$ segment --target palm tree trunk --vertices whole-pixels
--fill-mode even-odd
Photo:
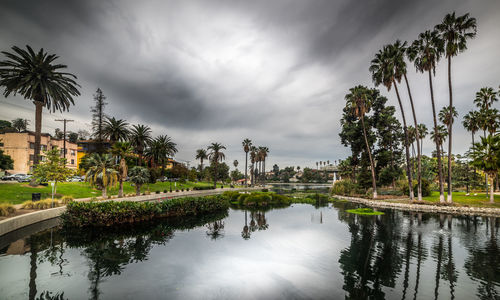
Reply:
[[[449,117],[448,140],[448,188],[447,203],[453,203],[452,196],[452,136],[453,116],[452,112],[453,104],[452,90],[451,71],[451,56],[448,56],[448,73],[449,95],[449,110],[450,114]]]
[[[409,185],[409,193],[410,201],[413,201],[414,199],[413,183],[412,166],[410,158],[409,149],[409,140],[406,122],[404,111],[399,93],[397,86],[397,84],[395,80],[393,80],[394,85],[398,101],[400,108],[403,121],[403,126],[405,138],[405,149],[406,155],[407,169],[407,173]]]
[[[265,163],[265,157],[263,160],[263,182],[265,185],[266,178]]]
[[[491,176],[490,176],[492,183],[491,181],[490,190],[490,203],[494,204],[494,181],[493,183],[495,176],[495,174],[491,174]]]
[[[444,203],[445,202],[444,197],[443,174],[441,157],[440,144],[440,140],[436,138],[436,151],[438,167],[439,184],[440,194],[440,203]],[[431,97],[433,116],[434,127],[435,135],[437,138],[439,136],[438,131],[438,126],[437,122],[435,104],[433,91],[432,80],[431,70],[428,70],[429,81]]]
[[[218,175],[217,172],[218,171],[217,168],[217,161],[214,161],[214,189],[216,188],[217,176]]]
[[[105,185],[102,190],[102,198],[105,199],[107,198],[107,188]]]
[[[422,201],[421,171],[421,154],[422,150],[419,144],[420,135],[418,129],[418,124],[417,120],[413,101],[412,96],[408,82],[407,78],[406,73],[404,73],[404,77],[406,84],[409,96],[412,111],[415,129],[416,133],[417,149],[417,185],[418,183],[417,190],[417,196],[418,201]]]
[[[41,138],[42,122],[42,118],[43,102],[38,101],[34,101],[35,105],[35,133],[34,154],[33,165],[35,166],[39,164],[40,158]]]
[[[38,249],[38,245],[36,241],[31,236],[30,241],[30,253],[31,251],[30,260],[30,270],[29,291],[29,298],[30,300],[35,299],[37,292],[36,282],[37,272],[37,265]]]
[[[247,166],[248,160],[248,152],[244,152],[246,153],[245,158],[245,186],[248,187],[247,176],[248,164]]]
[[[118,198],[124,197],[123,196],[123,179],[120,175],[119,183],[119,187]]]
[[[363,133],[367,150],[369,157],[371,169],[372,181],[373,194],[373,198],[376,199],[378,195],[377,196],[376,180],[374,163],[372,157],[370,147],[368,142],[366,130],[364,121],[364,117],[362,114],[360,119],[362,123]]]

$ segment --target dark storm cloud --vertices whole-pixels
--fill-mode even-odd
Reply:
[[[99,86],[108,98],[108,114],[137,123],[151,124],[156,134],[168,133],[179,143],[180,157],[191,161],[195,149],[215,140],[228,145],[228,160],[243,159],[240,149],[241,139],[249,136],[256,144],[268,146],[271,150],[270,163],[312,165],[319,160],[334,160],[347,156],[348,150],[340,145],[338,136],[340,119],[346,91],[355,84],[371,84],[368,65],[375,52],[383,45],[398,38],[411,41],[418,34],[441,20],[445,13],[455,10],[459,13],[470,12],[479,21],[479,36],[454,65],[455,70],[467,70],[474,78],[463,72],[454,73],[454,86],[459,112],[471,110],[470,98],[483,85],[498,85],[492,78],[498,79],[499,62],[491,48],[497,49],[500,44],[492,38],[500,24],[498,1],[348,1],[295,1],[287,0],[265,1],[220,1],[3,1],[0,5],[0,49],[5,50],[12,46],[29,44],[36,48],[42,47],[59,55],[70,71],[78,75],[83,91],[71,113],[84,126],[89,120],[93,94]],[[425,112],[428,107],[427,83],[410,67],[410,81],[415,92],[420,121],[430,126],[432,121]],[[436,96],[439,108],[446,104],[447,96],[445,72],[439,68],[436,80]],[[4,111],[30,112],[29,102],[17,98],[2,100]],[[466,132],[457,126],[457,140],[465,138]],[[395,105],[394,95],[383,90],[391,105]],[[26,111],[11,105],[15,102],[27,107]],[[53,126],[47,117],[46,130],[52,130]],[[491,67],[486,72],[482,66],[487,62]],[[460,143],[458,152],[466,148]],[[0,112],[0,118],[9,118]]]

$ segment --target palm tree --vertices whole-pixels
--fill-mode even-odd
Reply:
[[[39,164],[42,122],[42,113],[43,107],[54,112],[57,110],[61,112],[68,110],[70,105],[74,105],[74,101],[73,97],[79,96],[80,93],[77,87],[81,87],[76,82],[76,76],[70,73],[64,72],[60,72],[61,69],[67,69],[66,65],[55,63],[58,57],[56,54],[49,54],[42,49],[35,53],[31,47],[26,45],[27,51],[16,46],[12,46],[13,53],[1,51],[8,58],[0,63],[0,86],[6,87],[3,94],[6,98],[11,94],[21,94],[24,98],[32,101],[35,106],[35,143],[33,165]]]
[[[144,167],[140,166],[135,166],[130,170],[129,174],[130,182],[134,183],[136,188],[136,195],[139,196],[140,194],[140,190],[142,185],[148,183],[150,179],[150,175],[148,169]]]
[[[251,181],[251,185],[253,185],[255,180],[254,176],[255,174],[254,165],[256,161],[257,157],[257,149],[255,146],[251,146],[250,149],[250,153],[251,167],[250,171]]]
[[[263,169],[264,182],[266,179],[266,174],[265,165],[266,159],[269,153],[269,148],[267,147],[263,147],[262,152]]]
[[[476,97],[474,100],[474,104],[481,110],[488,110],[494,103],[498,101],[498,93],[493,90],[493,88],[489,87],[484,87],[480,89],[480,91],[476,93]]]
[[[405,138],[405,144],[407,167],[407,172],[409,187],[413,187],[412,168],[409,151],[409,140],[408,133],[404,111],[397,85],[397,83],[400,83],[403,75],[403,69],[400,65],[401,57],[405,55],[399,47],[392,45],[387,45],[375,55],[375,57],[372,61],[369,69],[372,74],[372,79],[376,86],[383,84],[389,92],[392,86],[394,86],[400,109],[403,121],[403,127]],[[414,193],[412,188],[409,189],[410,202],[414,200]]]
[[[129,142],[116,142],[112,147],[111,154],[120,161],[118,167],[119,190],[118,195],[119,198],[123,197],[123,181],[127,178],[128,172],[128,168],[126,160],[127,157],[131,157],[133,153],[133,148]]]
[[[105,120],[103,131],[104,137],[108,139],[112,144],[119,141],[127,141],[130,132],[128,128],[128,124],[125,120],[121,119],[115,119],[114,117],[110,118],[109,117]]]
[[[172,157],[178,152],[177,147],[176,149],[177,144],[172,141],[171,137],[170,137],[166,135],[160,135],[155,139],[157,150],[157,154],[158,162],[160,163],[161,167],[161,177],[163,178],[164,176],[165,166],[168,161],[168,159]]]
[[[205,149],[200,149],[196,150],[196,155],[195,159],[199,159],[200,161],[200,173],[203,172],[203,161],[206,159],[208,159],[208,157],[207,153]]]
[[[143,159],[143,155],[146,148],[148,144],[151,140],[151,128],[148,126],[140,124],[136,125],[133,125],[129,135],[129,140],[135,151],[138,155],[138,161],[137,165],[142,167]]]
[[[448,61],[448,74],[449,96],[449,110],[451,110],[453,106],[452,86],[451,75],[451,58],[461,52],[467,49],[467,40],[475,37],[477,31],[476,20],[475,18],[470,17],[468,13],[458,17],[455,16],[455,12],[454,12],[445,16],[442,23],[435,26],[435,30],[439,32],[441,38],[445,44],[445,55]],[[450,204],[452,201],[451,187],[452,167],[451,161],[452,157],[452,124],[451,115],[450,113],[448,124],[450,124],[448,128],[449,133],[448,144],[448,193],[447,200]]]
[[[439,149],[441,149],[441,152],[444,153],[443,148],[442,150],[443,144],[446,140],[446,138],[448,135],[448,131],[444,125],[438,125],[438,128],[432,132],[431,133],[431,140],[438,145]]]
[[[414,41],[407,51],[409,59],[414,62],[417,71],[422,72],[428,72],[429,85],[431,98],[435,136],[438,136],[438,128],[437,115],[435,105],[434,94],[432,82],[432,72],[435,76],[435,71],[436,65],[442,55],[443,49],[443,43],[437,31],[432,31],[427,30],[419,35],[418,39]],[[440,192],[440,201],[441,203],[445,202],[444,195],[443,175],[440,146],[438,143],[440,139],[436,139],[436,153],[438,165],[439,186]]]
[[[248,153],[250,150],[250,146],[251,148],[252,144],[251,140],[247,138],[248,139],[244,139],[242,143],[243,149],[245,153],[245,185],[248,186],[247,179],[248,160]]]
[[[485,137],[481,137],[481,141],[473,146],[471,154],[472,160],[472,164],[487,173],[491,179],[495,178],[499,168],[500,168],[500,135],[491,136]],[[490,188],[490,203],[494,203],[494,185],[492,181]]]
[[[211,143],[210,147],[209,145],[208,148],[209,152],[210,151],[208,155],[209,158],[213,164],[214,182],[214,188],[216,188],[217,177],[218,173],[218,165],[219,161],[222,162],[225,158],[225,154],[221,151],[226,149],[226,147],[219,143]]]
[[[29,120],[24,119],[20,118],[15,118],[17,119],[12,120],[12,128],[13,128],[18,132],[26,131],[27,129],[28,123],[29,125]]]
[[[439,113],[439,118],[442,123],[446,125],[448,132],[448,140],[449,142],[450,132],[450,128],[451,128],[455,118],[459,115],[455,107],[452,107],[451,113],[449,107],[444,106]],[[448,165],[448,175],[447,180],[448,178],[447,186],[448,202],[452,202],[451,197],[450,199],[449,195],[452,194],[451,184],[450,169],[450,165]],[[449,162],[452,156],[452,155],[449,151],[448,154],[448,160]]]
[[[423,151],[423,141],[426,136],[427,136],[428,132],[428,130],[425,124],[418,124],[418,130],[420,139],[421,147],[420,145],[421,151],[422,153]]]
[[[90,155],[88,161],[87,159],[88,168],[87,172],[85,176],[85,180],[94,186],[102,187],[102,197],[107,199],[107,188],[116,184],[118,177],[118,173],[115,168],[115,161],[112,155],[108,154],[102,154],[94,153]]]
[[[465,115],[463,119],[462,124],[467,131],[471,132],[472,136],[472,146],[474,143],[474,137],[475,133],[479,130],[479,112],[475,111],[470,111],[469,113]]]
[[[357,86],[350,89],[350,93],[345,96],[345,100],[347,101],[347,105],[351,110],[354,116],[361,120],[363,130],[363,134],[370,162],[372,179],[373,198],[377,198],[376,178],[375,173],[375,168],[374,163],[371,152],[371,148],[368,141],[364,119],[365,114],[369,112],[372,104],[372,92],[367,88],[363,86]]]

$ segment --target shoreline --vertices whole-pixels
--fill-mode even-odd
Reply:
[[[335,198],[349,201],[354,203],[358,203],[366,205],[370,207],[379,208],[388,208],[407,211],[417,212],[440,213],[459,215],[481,216],[494,217],[500,217],[500,208],[476,207],[454,206],[443,206],[423,204],[410,204],[394,202],[390,202],[382,200],[373,200],[355,197],[332,195]]]

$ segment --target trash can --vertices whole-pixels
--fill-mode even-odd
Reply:
[[[40,201],[41,199],[41,193],[32,193],[32,201]]]

